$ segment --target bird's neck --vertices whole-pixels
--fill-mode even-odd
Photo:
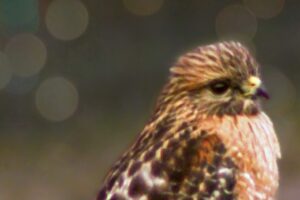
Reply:
[[[261,112],[255,116],[248,116],[244,115],[234,116],[225,116],[219,117],[215,116],[211,117],[203,117],[199,122],[199,126],[203,129],[209,130],[208,132],[216,134],[224,141],[228,153],[230,157],[234,158],[234,161],[238,167],[239,171],[237,175],[237,189],[243,192],[236,192],[239,194],[244,194],[246,198],[240,197],[239,199],[248,200],[247,195],[251,196],[255,199],[264,199],[269,200],[274,194],[278,186],[278,176],[277,159],[280,158],[280,151],[278,141],[272,124],[267,115]]]

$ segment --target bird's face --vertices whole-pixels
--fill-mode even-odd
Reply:
[[[253,75],[240,79],[237,77],[227,77],[217,78],[209,81],[203,85],[199,88],[188,92],[190,96],[191,102],[195,104],[201,111],[210,115],[216,114],[219,115],[227,114],[231,115],[240,114],[254,114],[258,112],[259,106],[258,97],[262,96],[267,97],[267,95],[261,87],[261,81],[259,77]]]
[[[260,108],[259,104],[258,97],[263,97],[268,98],[267,94],[262,88],[262,82],[258,73],[258,66],[256,62],[245,47],[238,43],[232,42],[227,43],[223,43],[202,47],[188,53],[179,59],[175,67],[171,69],[172,74],[170,82],[174,87],[174,94],[180,96],[177,100],[184,100],[197,107],[197,110],[208,115],[217,115],[254,114],[258,112]]]

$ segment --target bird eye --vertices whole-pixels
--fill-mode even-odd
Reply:
[[[224,81],[220,81],[213,83],[210,85],[210,89],[213,93],[217,95],[221,95],[225,93],[229,88],[230,87],[228,82]]]

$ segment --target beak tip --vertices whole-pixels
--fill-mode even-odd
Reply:
[[[264,98],[268,100],[270,99],[270,95],[264,90],[265,89],[259,88],[256,93],[256,95]]]

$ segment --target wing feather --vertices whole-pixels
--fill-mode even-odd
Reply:
[[[226,150],[224,145],[216,134],[211,134],[203,130],[197,130],[193,127],[189,127],[185,122],[176,128],[170,125],[170,119],[169,123],[163,122],[154,129],[150,130],[145,129],[130,150],[122,156],[109,173],[105,180],[105,184],[100,192],[97,200],[107,200],[124,199],[129,200],[134,199],[157,200],[161,199],[168,200],[199,199],[218,199],[231,200],[235,199],[233,192],[235,182],[236,167],[230,158],[226,156]]]

